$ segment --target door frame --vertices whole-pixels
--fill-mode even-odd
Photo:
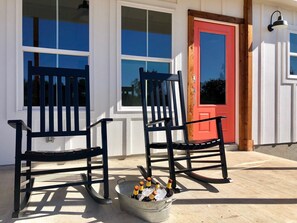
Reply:
[[[235,128],[235,139],[239,144],[239,150],[249,151],[253,150],[252,129],[252,85],[252,46],[248,43],[252,42],[251,25],[251,12],[252,0],[244,0],[244,15],[245,19],[205,12],[193,10],[188,10],[188,55],[187,100],[187,116],[188,120],[193,119],[193,109],[194,103],[191,90],[193,83],[192,77],[194,73],[194,68],[195,64],[194,57],[194,20],[206,20],[217,23],[226,23],[238,26],[236,30],[238,37],[235,41],[238,41],[236,52],[237,52],[236,61],[236,91],[236,97],[235,101],[236,105],[235,120],[236,125]],[[193,128],[189,125],[189,137],[193,136]]]

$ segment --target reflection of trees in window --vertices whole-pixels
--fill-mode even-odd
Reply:
[[[40,80],[39,76],[35,76],[32,83],[32,105],[35,106],[39,106],[40,104]],[[79,106],[85,106],[86,104],[86,90],[85,79],[79,79],[78,82],[78,92]],[[45,83],[45,105],[48,106],[49,104],[49,81],[45,79],[44,85]],[[70,88],[71,96],[70,101],[71,105],[74,105],[74,78],[72,78],[70,84]],[[65,98],[66,90],[65,81],[62,80],[62,103],[64,107],[66,103]],[[57,101],[57,97],[58,87],[56,81],[53,85],[54,93],[53,97],[54,99],[54,106],[56,106],[58,102]],[[26,79],[24,82],[25,99],[24,97],[25,105],[26,107],[28,103],[27,92],[28,94],[28,82]]]
[[[125,106],[139,106],[141,105],[140,88],[140,83],[138,78],[135,78],[131,83],[131,85],[129,86],[123,86],[122,89],[122,105]]]
[[[212,79],[208,81],[206,81],[201,83],[200,103],[203,104],[225,104],[225,80],[219,79]]]
[[[217,79],[210,79],[206,81],[202,82],[200,88],[201,88],[200,93],[200,103],[203,104],[224,104],[226,103],[225,96],[226,95],[225,88],[225,63],[223,63],[221,67],[221,70],[219,74]]]

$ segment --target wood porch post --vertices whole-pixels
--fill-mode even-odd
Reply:
[[[244,151],[253,151],[252,128],[252,66],[253,68],[252,59],[252,44],[253,40],[252,11],[252,0],[244,0],[244,24],[240,25],[240,64],[239,87],[239,146],[239,150]]]

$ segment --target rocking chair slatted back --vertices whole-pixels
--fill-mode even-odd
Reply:
[[[29,62],[28,83],[28,95],[27,103],[28,111],[27,115],[28,121],[28,127],[32,129],[31,137],[50,137],[78,135],[90,135],[90,130],[85,128],[85,127],[90,125],[90,116],[89,75],[89,68],[87,65],[84,70],[75,69],[59,68],[59,71],[55,68],[47,68],[45,71],[44,68],[37,67],[32,66],[32,62]],[[34,130],[32,121],[36,118],[31,118],[38,115],[33,112],[33,111],[34,106],[39,107],[40,111],[39,115],[40,129]],[[80,120],[85,119],[84,125],[80,126]],[[63,116],[63,108],[65,111],[65,116]],[[86,117],[79,117],[84,115]]]
[[[141,85],[143,94],[141,95],[143,103],[143,111],[144,127],[149,131],[163,131],[165,128],[165,122],[158,122],[158,120],[162,120],[168,118],[172,120],[172,129],[177,130],[183,130],[186,137],[188,135],[187,130],[183,124],[186,122],[186,115],[184,109],[185,106],[184,101],[183,91],[180,91],[182,84],[181,74],[179,71],[177,75],[172,75],[161,73],[145,73],[141,67],[139,72],[143,72],[142,81]],[[156,123],[151,126],[150,127],[149,123]],[[147,115],[151,113],[151,118]]]

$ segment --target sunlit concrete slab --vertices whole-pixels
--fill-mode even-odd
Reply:
[[[182,189],[181,193],[173,195],[176,199],[171,206],[169,218],[166,222],[177,222],[188,223],[199,222],[203,223],[216,222],[252,223],[259,222],[297,222],[297,162],[256,152],[247,152],[227,151],[229,175],[234,182],[225,184],[210,184],[194,181],[183,175],[179,175],[177,179],[177,185]],[[121,181],[137,180],[142,178],[136,165],[145,165],[144,155],[122,159],[111,158],[109,162],[110,172],[110,196],[113,202],[111,205],[101,205],[94,202],[88,195],[83,186],[47,190],[33,193],[29,204],[24,213],[25,217],[20,219],[11,219],[13,208],[13,166],[0,166],[1,179],[0,184],[0,222],[33,222],[39,223],[48,222],[52,223],[59,222],[73,223],[78,222],[123,222],[131,223],[143,221],[125,212],[121,211],[117,194],[114,188]],[[39,181],[55,182],[80,176],[66,176],[61,174],[37,180],[36,184],[43,184]],[[167,173],[162,171],[153,171],[153,178],[165,185],[168,178]],[[202,173],[211,176],[217,175],[215,170],[207,170]],[[62,163],[50,165],[66,165]],[[39,168],[45,168],[41,164]]]

